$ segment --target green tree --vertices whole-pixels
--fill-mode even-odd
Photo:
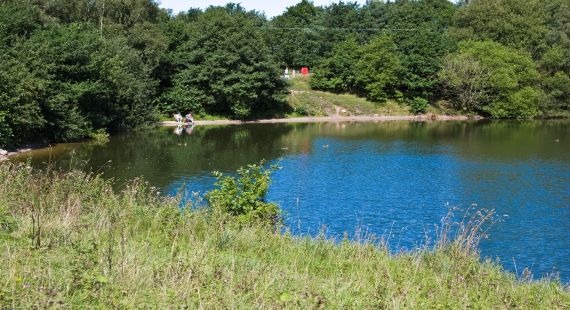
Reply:
[[[565,0],[547,0],[543,2],[547,13],[547,24],[549,31],[546,38],[550,48],[543,56],[543,62],[550,60],[550,73],[558,71],[562,71],[569,75],[570,75],[570,3]]]
[[[322,13],[322,8],[314,6],[311,1],[303,0],[294,6],[288,7],[283,14],[274,18],[269,24],[268,29],[264,32],[264,36],[268,43],[275,58],[279,64],[285,67],[298,68],[304,66],[313,67],[318,63],[323,55],[320,37],[320,32],[314,28],[323,27],[319,24]]]
[[[173,79],[173,86],[163,97],[163,110],[168,112],[179,111],[188,111],[224,114],[239,118],[247,117],[273,109],[279,109],[284,102],[286,84],[280,77],[280,71],[273,61],[268,48],[263,41],[256,19],[239,6],[230,6],[226,7],[210,7],[191,26],[189,40],[180,46],[173,56],[178,70]]]
[[[101,39],[96,28],[88,24],[71,24],[66,26],[55,26],[36,32],[19,47],[21,60],[34,76],[41,80],[42,92],[34,97],[39,103],[41,114],[47,120],[42,134],[49,140],[66,141],[87,137],[91,131],[102,128],[114,130],[123,127],[132,127],[149,121],[154,111],[151,102],[157,83],[150,79],[149,72],[138,53],[129,46],[126,38],[118,37],[107,39]]]
[[[7,52],[0,51],[0,116],[2,125],[0,125],[0,146],[4,146],[16,143],[20,143],[38,136],[38,132],[42,129],[46,122],[41,109],[39,99],[45,91],[45,83],[32,74],[25,65]]]
[[[561,110],[569,111],[570,107],[570,77],[566,73],[562,72],[557,72],[551,76],[547,77],[544,81],[544,88],[548,96],[548,109],[547,113],[551,112],[555,113]]]
[[[455,49],[455,43],[447,34],[447,29],[453,25],[456,8],[452,3],[446,0],[430,0],[408,1],[401,0],[389,4],[386,9],[388,29],[392,30],[392,36],[401,56],[401,70],[399,74],[400,82],[400,90],[409,97],[418,96],[428,98],[437,95],[437,73],[441,68],[444,56]]]
[[[389,96],[394,94],[398,80],[397,74],[400,69],[400,62],[396,46],[390,37],[383,35],[375,38],[368,44],[362,47],[361,52],[361,56],[356,65],[356,78],[357,84],[365,93],[367,97],[373,101],[380,102],[385,101]]]
[[[410,110],[415,114],[419,114],[424,113],[426,112],[429,105],[429,101],[426,99],[419,97],[415,97],[409,101]]]
[[[459,38],[463,40],[491,40],[512,48],[526,49],[536,60],[547,48],[547,44],[546,40],[548,32],[545,1],[539,0],[472,0],[468,4],[461,7],[457,14],[457,27],[454,31]]]
[[[446,63],[443,70],[439,74],[441,81],[458,108],[486,113],[495,118],[531,118],[539,114],[539,104],[544,95],[538,86],[540,74],[529,54],[518,50],[506,47],[498,43],[490,41],[467,41],[461,43],[458,52],[446,58]]]
[[[491,90],[489,85],[490,73],[488,68],[481,63],[475,56],[464,53],[452,54],[446,57],[443,67],[439,74],[440,81],[444,85],[447,95],[453,98],[452,103],[457,110],[472,112],[482,111],[483,105],[489,102],[489,98]]]
[[[350,37],[356,38],[360,43],[364,43],[367,37],[367,33],[360,30],[363,26],[362,21],[362,12],[358,3],[356,2],[348,2],[340,1],[337,3],[332,3],[324,9],[320,23],[322,24],[323,30],[319,32],[319,39],[321,43],[321,53],[324,55],[328,55],[332,50],[335,44],[346,40]]]
[[[346,40],[336,45],[333,49],[331,56],[326,58],[317,66],[313,69],[313,75],[310,80],[310,84],[312,88],[336,92],[352,92],[356,90],[356,76],[355,67],[358,62],[361,55],[360,47],[355,37],[351,37]]]
[[[5,0],[4,2],[0,2],[0,47],[11,47],[20,42],[28,38],[35,30],[39,29],[43,26],[44,20],[41,14],[41,10],[26,0],[19,1],[9,0]]]

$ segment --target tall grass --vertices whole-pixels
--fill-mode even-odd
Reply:
[[[194,211],[179,208],[180,200],[158,196],[156,190],[139,180],[134,180],[120,193],[114,192],[110,183],[99,176],[76,171],[34,170],[24,165],[0,164],[0,308],[214,308],[299,308],[303,309],[344,308],[370,309],[375,308],[538,308],[561,309],[570,307],[570,293],[558,283],[546,281],[521,282],[490,261],[481,262],[474,249],[482,226],[476,224],[465,226],[464,233],[448,226],[440,229],[443,235],[432,249],[394,255],[385,248],[365,241],[336,243],[323,238],[315,239],[296,237],[257,225],[232,225],[226,221],[219,221],[207,208]],[[450,233],[460,233],[449,240]]]

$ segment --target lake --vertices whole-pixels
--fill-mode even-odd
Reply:
[[[556,274],[565,282],[570,282],[570,121],[496,122],[469,122],[396,122],[362,123],[264,124],[195,127],[180,131],[175,128],[163,128],[116,136],[103,146],[92,143],[63,144],[51,149],[36,151],[13,160],[30,160],[35,167],[51,161],[62,167],[77,167],[103,173],[106,177],[115,179],[118,187],[127,180],[142,176],[166,195],[175,195],[185,186],[184,192],[189,197],[195,192],[204,192],[212,188],[214,180],[210,171],[232,172],[241,166],[265,159],[282,167],[274,176],[268,199],[280,204],[286,215],[285,223],[294,234],[315,236],[322,232],[339,239],[346,235],[374,234],[385,238],[393,250],[416,248],[422,244],[451,207],[494,209],[503,220],[494,225],[481,245],[482,256],[497,259],[507,269],[520,275],[525,266],[532,270],[535,278]]]

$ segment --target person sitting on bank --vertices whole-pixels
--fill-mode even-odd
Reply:
[[[190,113],[189,112],[186,116],[186,122],[189,123],[193,123],[193,115]]]
[[[181,123],[182,121],[182,115],[180,113],[176,113],[175,115],[174,113],[174,117],[177,123]]]

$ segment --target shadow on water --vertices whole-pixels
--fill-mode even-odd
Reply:
[[[351,236],[365,231],[389,238],[394,247],[413,248],[425,240],[425,233],[445,216],[449,206],[470,207],[473,203],[482,208],[493,209],[500,215],[508,215],[505,222],[495,226],[490,235],[481,245],[482,255],[498,259],[508,269],[529,267],[539,276],[557,272],[565,282],[570,280],[570,121],[483,121],[479,122],[407,122],[284,124],[254,124],[234,126],[201,127],[175,132],[178,128],[163,128],[116,136],[104,145],[89,143],[65,144],[31,153],[31,164],[40,167],[51,161],[64,168],[78,166],[94,171],[101,171],[107,177],[116,179],[118,183],[141,176],[167,194],[174,195],[184,183],[188,192],[203,192],[213,187],[211,171],[234,172],[238,167],[263,160],[278,161],[283,169],[275,173],[268,199],[279,203],[287,214],[286,223],[295,234],[317,235],[325,225],[328,236],[341,237],[346,232]],[[24,155],[12,160],[25,161],[30,155]]]

